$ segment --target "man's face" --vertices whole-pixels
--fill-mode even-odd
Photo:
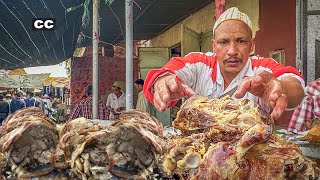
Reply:
[[[180,54],[172,54],[172,57],[180,57]]]
[[[116,87],[117,86],[112,86],[112,92],[115,93],[116,93],[120,92],[120,88]]]
[[[139,84],[136,84],[135,82],[135,86],[136,88],[139,92],[143,90],[143,86]]]
[[[251,30],[247,26],[246,24],[240,21],[236,20],[227,20],[219,25],[215,32],[215,36],[212,42],[213,50],[216,54],[218,62],[220,66],[222,73],[227,73],[235,75],[239,73],[245,65],[248,60],[251,51],[253,47],[253,42]]]

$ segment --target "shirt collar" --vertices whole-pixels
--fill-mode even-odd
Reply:
[[[120,92],[123,94],[121,94],[119,98],[118,98],[116,94],[114,92],[113,94],[117,99],[121,99],[124,95],[125,97],[125,93],[122,91]]]
[[[241,80],[245,77],[250,75],[252,73],[252,69],[250,68],[251,66],[251,58],[249,58],[246,64],[236,77],[233,79],[229,86],[230,87],[227,87],[226,91],[231,88],[234,88],[231,86],[235,86],[233,85],[236,81],[237,86]],[[223,77],[221,73],[220,67],[218,61],[217,64],[217,76],[216,81],[219,85],[223,86],[224,85],[224,81]]]

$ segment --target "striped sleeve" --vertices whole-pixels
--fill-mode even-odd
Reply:
[[[211,73],[216,66],[216,62],[215,57],[205,55],[204,53],[191,53],[184,57],[177,57],[173,58],[164,66],[160,69],[157,69],[149,71],[145,81],[144,90],[145,97],[152,103],[153,103],[152,87],[157,78],[163,75],[168,73],[176,75],[177,79],[187,85],[193,89],[193,87],[198,86],[197,83],[199,78],[203,78],[204,75],[210,78],[215,79],[216,73]],[[174,101],[169,107],[173,106],[175,103]],[[207,67],[206,71],[203,70]]]
[[[283,75],[288,73],[293,74],[301,78],[302,78],[301,74],[294,68],[290,66],[285,66],[277,62],[273,59],[269,58],[264,58],[262,59],[258,59],[252,60],[252,66],[253,70],[257,73],[261,71],[265,70],[274,74],[275,77],[279,77]]]

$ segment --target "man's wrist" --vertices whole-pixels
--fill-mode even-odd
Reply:
[[[280,95],[285,94],[288,98],[288,92],[286,84],[283,80],[279,80],[280,83],[282,88],[282,94]]]

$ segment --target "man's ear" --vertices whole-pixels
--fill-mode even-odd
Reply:
[[[212,42],[212,52],[215,52],[216,48],[216,42],[213,38],[211,42]]]

